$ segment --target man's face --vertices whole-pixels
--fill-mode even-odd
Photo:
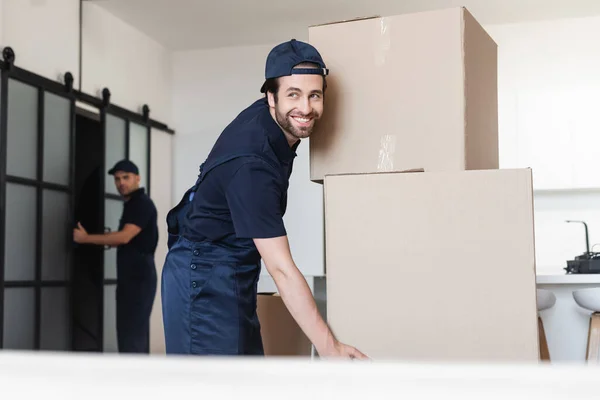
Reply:
[[[140,179],[139,175],[133,173],[127,172],[117,171],[114,175],[114,179],[115,185],[119,193],[123,196],[127,196],[139,188]]]
[[[321,118],[323,111],[323,78],[319,75],[292,75],[279,78],[280,85],[277,98],[277,102],[273,93],[268,93],[269,104],[271,108],[271,113],[286,135],[290,143],[310,136],[314,128],[316,121]]]

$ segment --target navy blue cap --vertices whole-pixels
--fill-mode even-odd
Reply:
[[[277,78],[294,74],[315,74],[325,76],[330,74],[320,54],[315,47],[307,43],[293,39],[280,44],[273,48],[267,57],[265,71],[265,79]],[[293,68],[297,65],[304,62],[308,62],[317,64],[319,68]],[[266,92],[265,83],[261,88],[262,93]]]
[[[139,176],[139,172],[138,168],[132,161],[128,160],[121,160],[116,163],[113,168],[108,171],[109,176],[110,175],[114,175],[117,171],[133,173]]]

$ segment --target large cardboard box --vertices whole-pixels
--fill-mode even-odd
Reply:
[[[535,271],[534,226],[531,171],[527,169],[454,172],[385,173],[326,176],[325,194],[327,285],[327,317],[332,330],[342,342],[351,344],[375,359],[388,358],[431,361],[536,362],[539,356]]]
[[[261,332],[265,356],[303,356],[307,357],[311,355],[312,344],[303,332],[292,316],[289,312],[282,299],[278,294],[268,293],[270,294],[262,293],[257,296],[257,312],[261,326]]]
[[[428,171],[451,171],[498,168],[497,45],[464,7],[330,24],[309,27],[309,40],[320,52],[330,70],[323,117],[310,138],[310,179],[320,183],[326,174],[387,172],[421,167]]]

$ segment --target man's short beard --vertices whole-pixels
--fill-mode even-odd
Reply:
[[[288,112],[287,115],[282,115],[275,107],[275,114],[277,122],[282,129],[294,137],[298,139],[308,138],[311,135],[314,128],[314,122],[313,126],[304,128],[298,128],[294,126],[291,120],[291,116],[292,112]],[[309,117],[314,117],[314,114],[309,114]]]

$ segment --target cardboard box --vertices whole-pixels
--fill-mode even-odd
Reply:
[[[261,326],[261,332],[265,356],[311,356],[311,352],[312,344],[295,321],[287,309],[281,297],[276,294],[266,294],[262,293],[257,296],[257,312]]]
[[[536,362],[539,356],[535,270],[534,225],[531,169],[453,172],[385,173],[326,176],[325,194],[327,285],[327,317],[334,334],[343,342],[353,345],[374,359],[388,358],[423,361]]]
[[[387,172],[423,167],[426,171],[451,171],[498,168],[497,45],[464,7],[314,26],[309,28],[309,42],[318,49],[330,70],[323,117],[310,138],[310,179],[320,183],[327,174]]]

